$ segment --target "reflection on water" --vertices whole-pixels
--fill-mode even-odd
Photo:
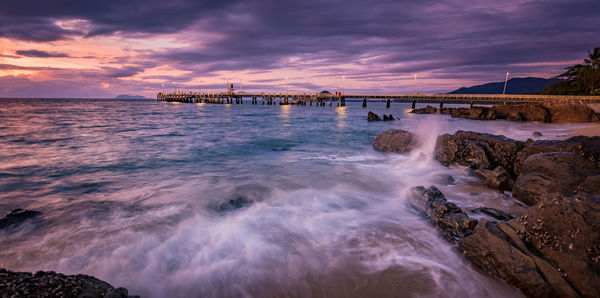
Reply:
[[[345,121],[347,117],[346,111],[346,107],[337,107],[335,110],[337,114],[336,118],[337,122],[337,127],[338,129],[342,129],[346,128],[346,124]]]
[[[388,111],[383,103],[371,103],[368,110],[351,101],[346,108],[253,105],[167,104],[151,101],[94,100],[0,100],[0,214],[19,207],[43,211],[42,221],[29,223],[14,230],[0,232],[0,267],[27,271],[46,270],[90,274],[148,297],[237,296],[395,297],[399,296],[502,297],[519,295],[514,289],[477,271],[425,221],[406,206],[406,193],[412,186],[436,184],[460,206],[474,207],[484,204],[519,212],[510,200],[500,200],[462,169],[445,168],[430,158],[436,135],[461,129],[504,134],[512,138],[527,139],[541,124],[458,120],[442,115],[405,115],[408,104],[394,104]],[[372,151],[372,141],[378,133],[391,128],[406,129],[424,136],[425,141],[417,154],[391,155]],[[398,121],[366,122],[367,111],[397,115]],[[564,132],[569,126],[543,126],[545,138]],[[449,174],[457,180],[457,185],[438,185]],[[223,211],[217,207],[229,202],[239,209]],[[464,196],[475,189],[481,196]]]

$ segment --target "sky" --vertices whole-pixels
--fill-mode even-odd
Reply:
[[[335,0],[331,1],[297,0],[172,0],[105,0],[101,1],[67,0],[1,0],[0,5],[0,97],[113,97],[120,94],[141,95],[154,98],[157,92],[173,90],[215,92],[224,90],[227,82],[234,83],[244,91],[282,92],[317,92],[321,90],[368,93],[445,93],[460,87],[505,80],[506,71],[513,77],[552,77],[560,74],[567,65],[581,62],[588,50],[600,46],[600,0],[498,0],[387,1]]]

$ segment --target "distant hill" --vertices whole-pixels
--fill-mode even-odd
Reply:
[[[555,78],[546,79],[542,78],[528,77],[526,78],[515,78],[509,79],[507,83],[506,94],[531,94],[543,91],[548,85],[563,81],[565,79]],[[462,87],[447,94],[502,94],[504,85],[503,81],[468,87]]]
[[[147,99],[146,97],[138,95],[129,95],[125,94],[123,95],[119,95],[114,98],[116,99]]]

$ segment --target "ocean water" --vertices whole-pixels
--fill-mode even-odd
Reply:
[[[85,273],[130,290],[130,294],[152,297],[519,297],[519,291],[473,267],[453,246],[440,237],[436,229],[407,206],[406,197],[411,187],[438,185],[449,199],[465,209],[487,205],[519,214],[525,209],[509,197],[489,190],[464,167],[445,168],[431,158],[436,136],[461,129],[501,134],[518,139],[530,138],[533,131],[541,131],[545,138],[563,138],[576,127],[568,125],[454,119],[441,115],[416,115],[407,113],[408,104],[393,103],[391,109],[385,109],[383,103],[370,103],[368,110],[353,101],[346,107],[235,105],[178,104],[148,100],[0,99],[0,214],[5,214],[16,208],[40,210],[44,215],[17,228],[0,230],[0,267],[21,271],[53,270],[69,274]],[[424,145],[409,155],[385,154],[372,150],[372,141],[381,132],[393,128],[410,130],[422,136]],[[367,110],[394,115],[398,121],[367,123]],[[222,208],[222,203],[234,200],[252,202],[240,208]],[[446,184],[448,174],[457,181],[452,185]]]

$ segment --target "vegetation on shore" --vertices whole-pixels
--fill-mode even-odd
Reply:
[[[548,86],[543,92],[543,94],[554,95],[600,95],[600,47],[596,47],[593,51],[588,51],[588,58],[584,59],[584,64],[577,64],[566,67],[566,72],[558,76],[569,79],[567,81],[559,82]]]

